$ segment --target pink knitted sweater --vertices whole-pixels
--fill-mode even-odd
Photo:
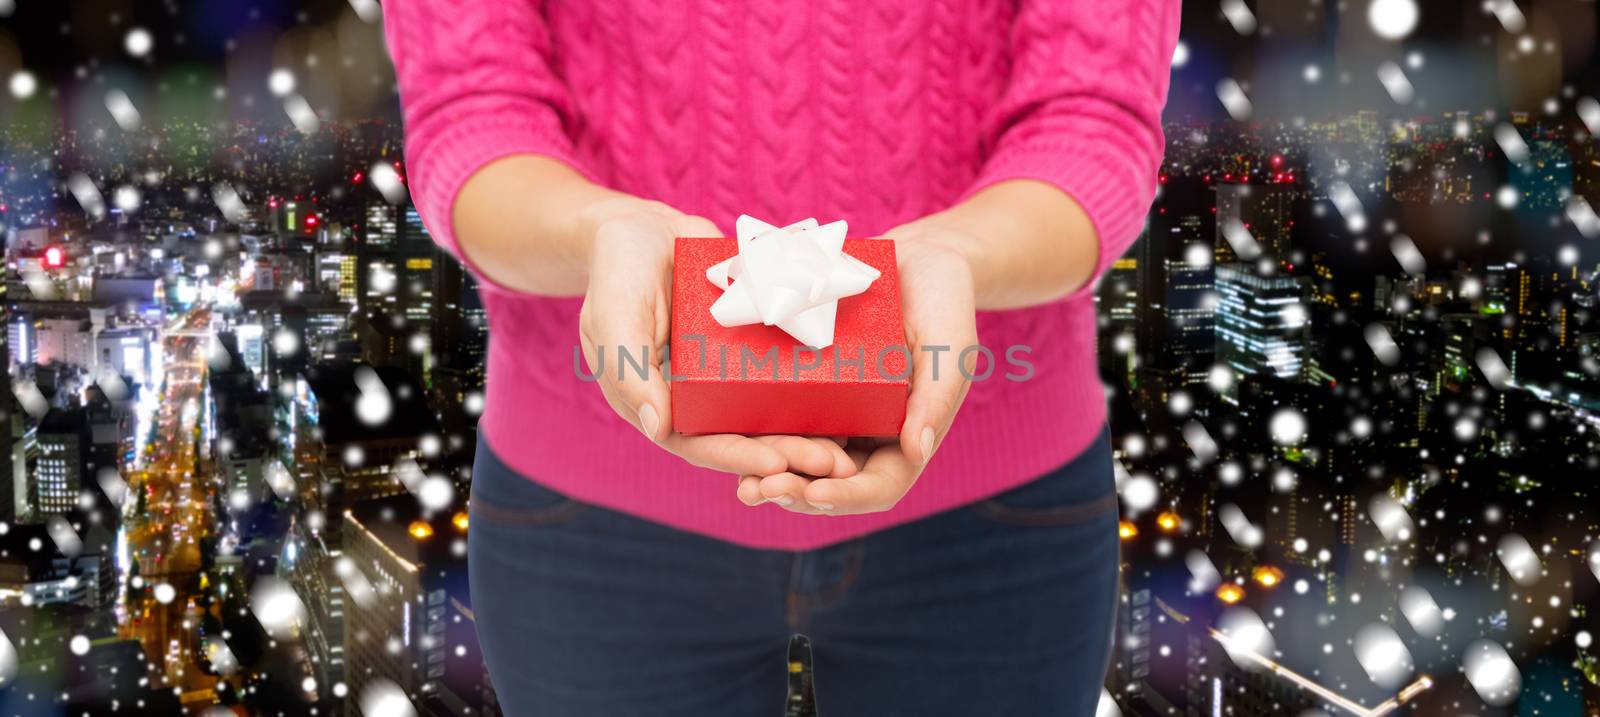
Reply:
[[[474,171],[507,154],[534,153],[561,159],[597,182],[710,218],[727,232],[740,212],[782,225],[806,217],[849,220],[852,236],[868,237],[949,205],[985,185],[1012,178],[1035,178],[1057,185],[1086,208],[1100,240],[1101,272],[1137,238],[1154,192],[1164,142],[1159,124],[1180,17],[1176,0],[497,0],[384,0],[386,30],[404,110],[410,191],[433,238],[460,259],[450,211],[458,191]],[[1103,429],[1106,400],[1096,371],[1094,298],[1088,289],[1044,306],[978,314],[980,340],[999,355],[1013,343],[1032,346],[1033,380],[1008,382],[1003,360],[990,380],[975,383],[947,439],[912,491],[890,512],[866,516],[824,517],[791,514],[775,506],[745,507],[735,497],[736,478],[693,467],[655,446],[611,412],[597,387],[573,376],[579,299],[533,296],[486,283],[478,274],[491,328],[486,404],[480,427],[496,454],[528,478],[583,501],[748,546],[797,550],[823,546],[973,502],[1033,479],[1072,459]]]

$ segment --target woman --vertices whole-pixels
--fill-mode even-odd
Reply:
[[[472,490],[469,571],[478,629],[494,686],[508,715],[776,715],[785,701],[785,647],[794,633],[812,638],[818,710],[827,715],[1093,714],[1107,663],[1119,568],[1112,473],[1094,352],[1095,318],[1090,283],[1136,239],[1155,187],[1163,145],[1159,122],[1180,15],[1177,0],[862,0],[388,1],[385,20],[404,108],[411,193],[434,238],[477,276],[492,328],[486,405]],[[896,240],[908,345],[1015,349],[1032,368],[1027,380],[964,380],[955,351],[917,351],[905,424],[897,440],[865,445],[804,437],[682,436],[671,425],[670,389],[656,369],[647,382],[608,371],[596,384],[575,376],[575,345],[593,370],[598,352],[648,345],[658,360],[668,336],[672,238],[724,234],[742,212],[782,225],[807,217],[848,220],[853,235]]]

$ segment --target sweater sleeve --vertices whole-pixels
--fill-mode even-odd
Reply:
[[[574,116],[573,101],[553,65],[551,37],[537,0],[385,0],[383,6],[386,40],[396,72],[405,127],[405,154],[410,194],[434,241],[468,268],[483,287],[505,292],[515,292],[488,279],[463,253],[453,227],[452,210],[461,187],[477,170],[500,158],[518,154],[540,154],[560,160],[587,174],[575,158],[567,128]]]
[[[1100,251],[1092,277],[1073,297],[1092,291],[1093,284],[1138,238],[1155,192],[1165,145],[1160,120],[1169,84],[1171,58],[1176,44],[1181,13],[1179,0],[1019,0],[1011,31],[1011,75],[999,103],[986,118],[984,139],[988,157],[967,195],[1002,180],[1027,178],[1045,181],[1063,190],[1083,207],[1095,228]]]

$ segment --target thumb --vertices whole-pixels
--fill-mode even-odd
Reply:
[[[640,316],[638,307],[621,307],[617,310],[606,312],[602,306],[602,315],[595,317],[587,334],[586,353],[596,354],[591,362],[598,365],[598,383],[613,409],[653,441],[659,441],[670,432],[670,392],[665,382],[652,327]]]
[[[902,452],[917,466],[925,465],[951,425],[969,387],[970,366],[964,371],[959,362],[967,344],[953,346],[933,345],[918,347],[914,365],[906,416],[899,439]],[[974,359],[969,355],[967,363],[974,363]]]
[[[670,433],[670,392],[662,372],[661,346],[665,341],[664,322],[667,311],[664,287],[648,283],[668,281],[663,257],[625,256],[615,262],[605,261],[606,270],[591,273],[589,292],[579,321],[587,352],[595,354],[599,386],[616,412],[637,427],[653,441],[660,441]],[[628,246],[616,250],[626,253]]]
[[[903,308],[907,340],[914,354],[906,417],[899,439],[902,453],[918,468],[926,464],[949,428],[964,399],[980,353],[976,325],[970,269],[959,255],[910,242],[898,244]]]
[[[713,222],[701,216],[684,215],[673,218],[671,228],[674,237],[716,237],[724,235]]]

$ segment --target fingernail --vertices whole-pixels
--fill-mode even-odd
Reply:
[[[782,495],[770,498],[768,500],[781,506],[790,506],[793,502],[793,498],[787,495]]]
[[[652,404],[646,403],[638,411],[638,415],[640,423],[640,427],[644,434],[654,442],[655,436],[659,421],[659,417]]]
[[[818,510],[827,511],[832,511],[835,507],[832,503],[812,502],[811,505]]]
[[[920,441],[922,463],[926,464],[931,457],[934,445],[935,435],[932,426],[923,428]]]

